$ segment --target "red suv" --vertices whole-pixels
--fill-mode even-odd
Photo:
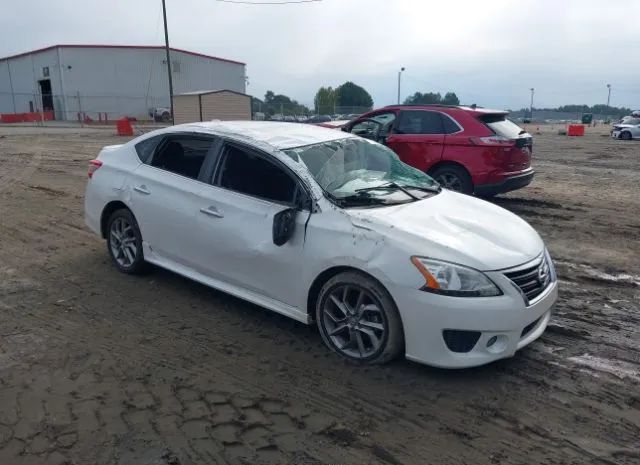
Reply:
[[[429,174],[446,188],[469,194],[490,196],[514,190],[529,185],[535,173],[531,167],[532,136],[505,117],[509,112],[470,107],[435,105],[394,105],[366,113],[345,125],[342,130],[383,143],[396,152],[402,161]]]

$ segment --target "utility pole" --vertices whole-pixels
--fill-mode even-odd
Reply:
[[[401,74],[405,69],[405,67],[402,67],[398,73],[398,77],[397,96],[397,103],[400,104],[401,88]]]
[[[533,121],[533,101],[535,88],[530,88],[531,93],[530,110],[530,119],[532,123]]]
[[[168,32],[166,11],[165,0],[162,0],[163,17],[164,21],[165,43],[166,59],[167,63],[168,77],[169,88],[170,102],[170,109],[171,121],[173,125],[174,123],[173,95],[173,89],[172,76],[170,56],[169,41]]]

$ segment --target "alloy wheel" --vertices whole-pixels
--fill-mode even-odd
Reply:
[[[126,218],[118,217],[112,222],[110,230],[109,241],[112,254],[114,258],[120,266],[127,268],[131,267],[136,260],[138,252],[138,248],[136,244],[136,238],[133,226]]]
[[[327,337],[338,351],[351,358],[360,359],[366,359],[376,354],[384,344],[388,330],[387,323],[380,303],[371,293],[357,286],[351,285],[340,285],[333,289],[325,301],[322,310],[322,318]]]
[[[436,181],[442,186],[447,189],[459,192],[463,190],[462,182],[458,176],[452,173],[445,172],[436,177]]]

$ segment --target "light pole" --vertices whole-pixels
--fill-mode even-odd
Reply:
[[[405,69],[405,67],[401,67],[400,71],[398,73],[398,78],[397,97],[397,103],[400,104],[401,85],[401,74]]]
[[[531,93],[530,110],[530,119],[532,123],[533,121],[533,101],[535,89],[534,88],[530,88]]]
[[[611,84],[607,84],[608,91],[607,104],[607,109],[609,108],[610,104],[611,91],[612,87]]]
[[[169,88],[170,102],[170,111],[172,125],[174,122],[173,99],[173,88],[171,68],[170,54],[167,21],[166,11],[165,0],[162,0],[163,17],[164,21],[165,43],[166,59],[167,63],[168,77]]]

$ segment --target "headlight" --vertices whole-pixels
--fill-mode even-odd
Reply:
[[[447,262],[414,256],[410,259],[427,281],[421,290],[450,296],[465,297],[476,297],[495,296],[502,295],[502,291],[484,274],[478,270]]]
[[[555,266],[548,250],[548,249],[545,248],[544,254],[549,268],[550,280],[551,282],[555,282],[557,280],[557,276],[555,268]]]

